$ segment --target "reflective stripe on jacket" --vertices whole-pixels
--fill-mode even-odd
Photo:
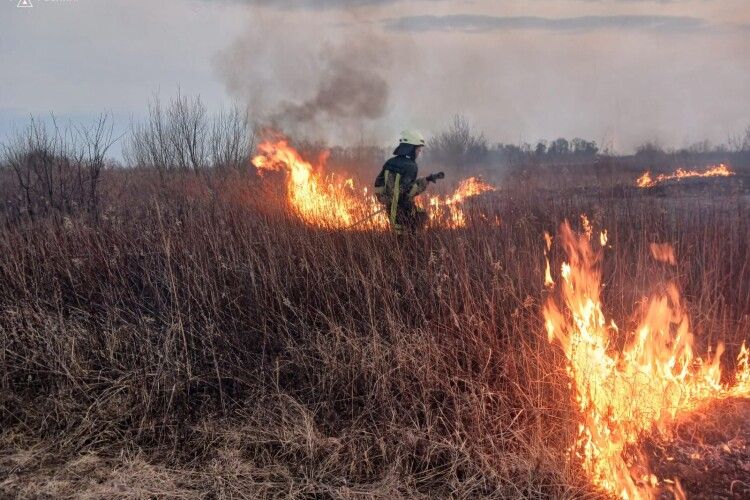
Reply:
[[[418,179],[418,167],[415,161],[411,158],[407,156],[394,156],[385,163],[375,182],[375,193],[381,202],[388,203],[392,200],[392,190],[396,175],[400,175],[399,190],[399,195],[404,194],[411,198],[425,191],[427,184],[426,179]],[[387,171],[391,174],[386,176]]]
[[[391,226],[398,234],[402,231],[401,225],[396,222],[400,207],[403,211],[404,206],[413,205],[413,198],[426,190],[428,182],[423,178],[417,178],[418,170],[416,162],[408,156],[394,156],[385,163],[380,173],[376,179],[374,192],[378,200],[385,205]]]

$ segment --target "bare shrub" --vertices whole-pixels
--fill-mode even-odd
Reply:
[[[483,133],[475,131],[466,118],[460,115],[456,115],[448,127],[430,140],[428,151],[430,158],[440,163],[455,166],[458,171],[465,170],[467,166],[479,163],[486,159],[489,149],[487,140]]]
[[[105,166],[107,152],[115,141],[112,134],[112,120],[103,113],[92,126],[71,126],[61,129],[53,115],[51,127],[33,117],[27,127],[2,146],[3,167],[13,172],[14,182],[10,186],[9,200],[13,201],[5,208],[14,214],[32,216],[52,214],[72,214],[82,210],[96,216],[99,205],[99,195],[98,190],[101,172]]]
[[[736,155],[739,159],[745,163],[750,163],[750,126],[748,126],[744,132],[737,136],[731,136],[728,141],[728,149]]]
[[[213,117],[209,147],[211,163],[214,168],[242,170],[249,168],[249,156],[255,145],[252,130],[247,111],[241,109],[238,105],[234,105],[227,110],[222,110]]]
[[[145,122],[132,124],[129,139],[124,149],[124,155],[129,165],[156,169],[162,174],[173,171],[188,171],[199,172],[211,168],[245,169],[254,144],[252,129],[246,112],[235,106],[210,116],[199,96],[190,98],[179,94],[164,107],[157,95],[149,105],[148,117]]]

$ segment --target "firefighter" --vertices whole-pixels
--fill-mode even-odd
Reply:
[[[424,209],[417,207],[414,201],[415,197],[426,190],[428,182],[436,182],[440,174],[436,174],[418,179],[418,167],[416,161],[425,143],[424,137],[417,131],[407,130],[401,133],[398,147],[393,151],[394,156],[385,163],[380,173],[376,178],[374,191],[379,201],[385,205],[385,209],[392,229],[398,234],[406,232],[413,233],[421,229],[426,225],[428,217]]]

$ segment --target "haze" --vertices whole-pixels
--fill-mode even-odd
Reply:
[[[364,140],[387,144],[402,127],[419,127],[429,134],[438,130],[456,113],[463,114],[495,142],[516,142],[577,136],[593,139],[616,152],[628,152],[648,140],[666,147],[681,147],[706,139],[718,144],[750,125],[750,7],[746,0],[627,1],[564,0],[388,1],[367,0],[287,1],[52,1],[32,0],[34,8],[16,8],[17,0],[0,3],[0,137],[23,125],[31,114],[55,113],[63,119],[86,120],[102,111],[111,111],[121,131],[144,115],[155,92],[167,99],[179,90],[184,94],[199,94],[212,110],[239,100],[257,121],[273,121],[304,137],[346,143]]]

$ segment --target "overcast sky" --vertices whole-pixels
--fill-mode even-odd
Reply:
[[[363,138],[388,144],[403,127],[417,127],[429,134],[443,127],[454,113],[463,114],[494,141],[514,142],[582,136],[625,153],[646,140],[677,148],[704,139],[719,143],[750,125],[750,0],[433,0],[411,1],[385,0],[87,0],[57,1],[31,0],[33,8],[17,8],[18,0],[0,0],[0,137],[25,123],[29,114],[55,113],[65,119],[86,120],[104,110],[113,113],[121,130],[143,116],[154,93],[166,99],[176,93],[199,94],[212,110],[238,100],[260,119],[274,118],[307,137],[350,142]]]

